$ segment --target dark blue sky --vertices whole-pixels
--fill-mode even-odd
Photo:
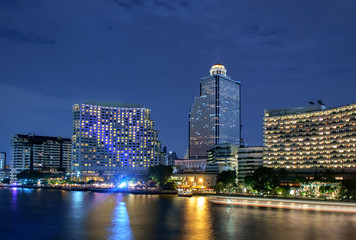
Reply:
[[[10,152],[10,134],[25,133],[71,137],[71,105],[80,101],[92,100],[143,104],[152,110],[152,116],[162,142],[182,158],[187,148],[188,132],[188,114],[194,97],[199,95],[200,78],[208,75],[211,64],[222,62],[228,70],[228,75],[242,83],[242,112],[243,138],[251,145],[262,145],[262,121],[264,109],[302,106],[307,105],[308,101],[322,99],[327,107],[337,106],[356,102],[356,2],[352,0],[308,0],[302,1],[266,0],[116,0],[89,1],[85,0],[33,1],[0,0],[0,151]]]

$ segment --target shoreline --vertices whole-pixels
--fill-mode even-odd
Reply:
[[[0,189],[3,188],[18,188],[41,189],[48,189],[68,191],[85,191],[103,193],[128,193],[132,194],[155,195],[177,195],[179,191],[175,190],[133,190],[113,188],[106,188],[84,187],[73,187],[51,186],[38,186],[16,185],[0,185]],[[279,200],[290,201],[308,201],[313,202],[336,203],[334,204],[343,203],[355,203],[356,205],[356,200],[346,199],[339,199],[307,198],[293,197],[271,196],[267,195],[263,196],[259,195],[235,194],[231,194],[211,193],[202,193],[198,192],[193,196],[204,196],[212,198],[214,197],[221,198],[227,198],[236,199],[240,198],[253,199],[268,200],[275,201]]]
[[[111,188],[105,188],[85,187],[72,187],[52,186],[37,186],[17,185],[0,185],[0,188],[19,188],[40,189],[50,189],[54,190],[73,191],[87,191],[91,192],[108,193],[120,193],[141,194],[147,194],[145,195],[152,194],[178,194],[177,190],[131,190],[127,189]]]

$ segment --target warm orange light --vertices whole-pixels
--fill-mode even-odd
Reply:
[[[199,182],[202,183],[203,181],[202,177],[201,179],[200,177]]]
[[[194,181],[194,177],[192,177],[191,179],[192,183]]]

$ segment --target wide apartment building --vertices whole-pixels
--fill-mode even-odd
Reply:
[[[39,136],[31,134],[25,135],[21,134],[11,135],[11,150],[10,154],[11,174],[11,180],[16,182],[16,175],[22,171],[27,170],[31,170],[48,171],[52,172],[70,170],[71,164],[71,140],[67,138],[44,136]]]
[[[264,142],[265,148],[263,160],[264,166],[275,168],[283,168],[291,172],[312,173],[328,170],[334,172],[336,176],[340,175],[339,178],[354,178],[356,170],[356,103],[327,109],[322,105],[312,105],[307,107],[297,108],[285,108],[281,109],[265,110],[264,125]]]
[[[86,102],[73,105],[73,124],[72,147],[72,169],[86,176],[101,174],[108,175],[115,173],[138,173],[146,171],[148,167],[160,164],[163,160],[161,152],[161,144],[158,140],[158,131],[154,130],[154,123],[150,118],[150,110],[140,105],[116,103]]]

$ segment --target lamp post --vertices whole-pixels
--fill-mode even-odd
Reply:
[[[203,178],[200,178],[199,180],[202,190],[204,187],[203,182]]]

